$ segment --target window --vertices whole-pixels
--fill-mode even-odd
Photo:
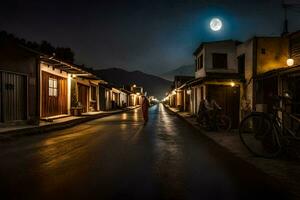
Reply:
[[[57,97],[58,94],[57,89],[57,79],[53,78],[50,77],[49,80],[49,96]]]
[[[222,69],[226,69],[227,67],[227,54],[218,53],[214,53],[212,54],[213,58],[213,68]]]
[[[197,59],[196,57],[195,63],[196,61],[196,71],[201,70],[199,69],[203,68],[203,55],[200,55]]]
[[[203,54],[202,54],[199,59],[199,69],[202,69],[203,67]]]
[[[243,75],[244,75],[245,71],[245,54],[241,54],[243,55],[238,56],[238,72]]]
[[[195,62],[195,71],[199,70],[198,69],[198,59],[196,57]]]

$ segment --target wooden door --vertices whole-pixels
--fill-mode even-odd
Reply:
[[[67,114],[68,112],[68,107],[67,102],[68,104],[68,98],[67,93],[68,95],[67,79],[63,79],[62,78],[58,79],[58,85],[59,91],[58,89],[59,94],[58,99],[58,103],[59,113],[63,114]]]
[[[207,95],[208,99],[214,99],[222,108],[224,113],[230,117],[232,121],[232,128],[237,128],[239,124],[239,118],[240,98],[240,89],[238,86],[236,87],[227,86],[223,85],[207,85]]]
[[[51,73],[42,72],[42,117],[49,117],[57,115],[67,114],[68,113],[67,106],[67,80],[64,78],[50,74]]]
[[[78,101],[82,104],[83,108],[83,112],[87,112],[88,110],[88,87],[82,84],[79,84],[78,82]]]
[[[1,103],[0,110],[0,118],[1,122],[5,122],[22,120],[26,120],[27,118],[27,78],[25,75],[21,75],[13,73],[4,72],[0,72],[0,86],[1,84],[0,93],[0,105]]]

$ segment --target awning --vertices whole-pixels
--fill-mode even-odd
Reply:
[[[300,75],[300,65],[292,67],[283,67],[279,69],[271,70],[273,71],[266,72],[262,74],[256,75],[254,79],[259,80],[261,80],[278,76],[282,76],[291,74],[294,75]]]
[[[202,84],[208,81],[224,82],[229,81],[236,81],[243,82],[245,81],[243,77],[240,74],[236,73],[213,73],[207,72],[206,75],[206,77],[197,78],[193,80],[186,83],[185,87],[191,87],[193,86]]]
[[[128,94],[132,94],[133,93],[127,90],[122,88],[121,90],[120,88],[121,91]]]
[[[40,55],[40,59],[42,63],[47,64],[53,66],[53,67],[66,72],[77,76],[78,77],[84,77],[85,79],[96,80],[102,80],[99,78],[87,69],[83,69],[83,67],[78,65],[66,63],[66,62],[59,60],[53,57],[50,57],[42,55],[41,57]]]

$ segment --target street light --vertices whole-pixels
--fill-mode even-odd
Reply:
[[[288,59],[287,60],[287,65],[290,67],[294,65],[294,59],[290,58]]]

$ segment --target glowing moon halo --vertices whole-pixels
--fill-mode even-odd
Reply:
[[[220,31],[223,25],[221,20],[218,18],[214,18],[212,19],[211,19],[210,23],[210,27],[212,31]]]

